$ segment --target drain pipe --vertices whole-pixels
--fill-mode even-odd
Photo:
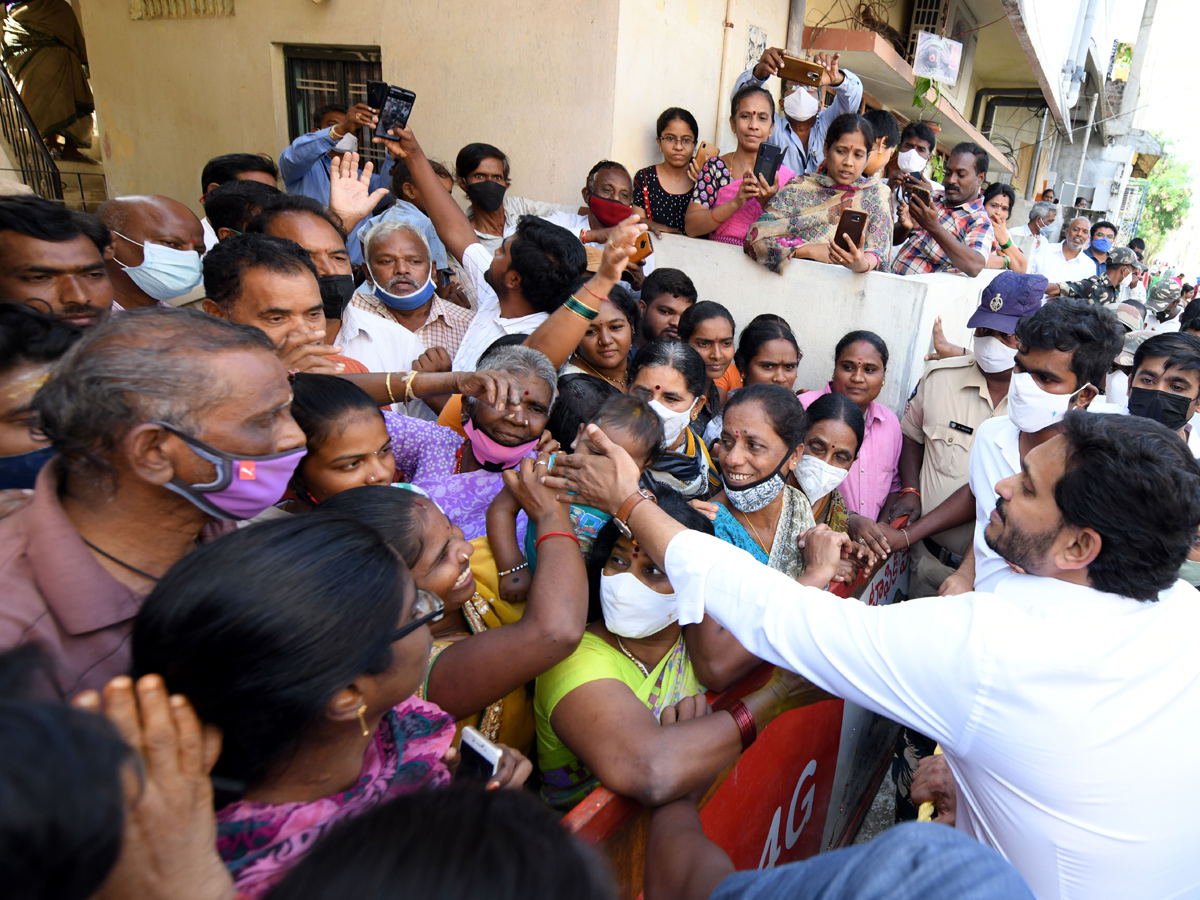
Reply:
[[[1094,117],[1099,94],[1098,90],[1092,93],[1086,127],[1081,137],[1081,151],[1080,160],[1076,176],[1074,188],[1076,196],[1081,196],[1080,192],[1082,175],[1087,157],[1087,145],[1094,121]]]
[[[1036,178],[1042,154],[1042,149],[1046,123],[1046,119],[1049,114],[1049,107],[1043,109],[1040,121],[1038,136],[1031,165],[1031,170],[1028,175],[1025,196],[1025,200],[1033,200],[1036,186]]]
[[[786,47],[790,55],[797,56],[803,56],[803,40],[804,22],[806,11],[806,0],[789,0],[789,5]]]
[[[1074,60],[1068,62],[1068,72],[1070,79],[1070,84],[1065,101],[1065,108],[1072,108],[1078,101],[1086,75],[1086,61],[1097,11],[1099,0],[1088,0],[1087,7]]]
[[[728,67],[728,53],[731,33],[734,26],[730,18],[733,4],[733,0],[726,0],[724,15],[723,19],[721,57],[716,104],[714,130],[714,146],[719,147],[722,133],[721,125],[723,104],[727,89]]]

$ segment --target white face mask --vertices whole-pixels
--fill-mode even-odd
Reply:
[[[910,149],[900,153],[897,159],[898,166],[903,171],[913,174],[921,172],[925,167],[927,163],[927,159],[918,151],[914,149]]]
[[[691,413],[695,403],[687,409],[679,412],[673,411],[657,400],[651,400],[648,404],[662,421],[664,433],[663,441],[660,445],[662,449],[668,449],[672,447],[686,428],[691,419]]]
[[[1036,433],[1061,421],[1079,391],[1069,395],[1052,394],[1039,387],[1031,374],[1026,372],[1018,373],[1014,372],[1011,379],[1008,397],[1010,419],[1023,432],[1029,434]]]
[[[615,575],[600,575],[600,597],[604,624],[613,634],[632,639],[641,639],[657,633],[678,619],[678,605],[675,593],[661,594],[641,582],[634,574],[628,572]]]
[[[1010,369],[1014,366],[1017,349],[1009,347],[996,337],[990,335],[975,339],[973,351],[974,358],[982,371],[989,374],[997,373]]]
[[[785,115],[790,119],[797,122],[804,122],[816,116],[819,111],[819,104],[817,99],[807,90],[803,88],[797,88],[784,98],[783,107]]]
[[[810,502],[814,504],[826,496],[841,484],[848,474],[848,470],[832,465],[819,458],[805,453],[793,469],[801,488]]]
[[[147,241],[143,243],[143,263],[132,268],[113,258],[139,289],[157,301],[167,301],[187,294],[202,282],[202,266],[199,254],[193,250],[179,250]],[[114,230],[114,234],[132,243],[138,243]]]
[[[347,133],[337,141],[334,147],[334,151],[341,153],[345,153],[356,152],[358,148],[358,139],[354,133]]]

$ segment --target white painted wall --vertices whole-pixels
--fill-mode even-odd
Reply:
[[[696,283],[700,299],[719,302],[729,308],[740,328],[762,312],[783,316],[792,326],[803,353],[796,384],[797,388],[821,388],[832,374],[835,346],[842,336],[855,329],[871,330],[883,337],[889,347],[890,359],[880,401],[901,415],[908,397],[924,369],[924,355],[930,351],[933,320],[940,315],[947,338],[961,345],[969,339],[966,323],[978,304],[981,291],[997,273],[988,271],[973,279],[961,275],[899,276],[877,273],[857,275],[842,267],[794,259],[779,276],[747,258],[739,247],[667,235],[656,243],[656,265],[680,268]]]

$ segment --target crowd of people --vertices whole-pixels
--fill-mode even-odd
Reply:
[[[647,897],[1175,897],[1200,892],[1186,822],[1197,797],[1185,765],[1200,708],[1200,672],[1190,645],[1200,586],[1200,311],[1173,276],[1143,283],[1142,247],[1117,247],[1110,222],[1070,221],[1059,244],[1045,239],[1058,208],[1045,197],[1012,229],[1013,188],[987,182],[987,154],[973,143],[951,148],[940,185],[924,175],[938,144],[928,125],[861,109],[862,82],[825,55],[819,87],[783,81],[779,102],[762,86],[781,71],[782,51],[772,48],[735,83],[730,121],[737,148],[699,160],[696,118],[671,107],[655,123],[663,161],[637,170],[603,159],[585,175],[579,208],[510,196],[511,164],[501,148],[472,142],[446,167],[429,158],[410,126],[391,129],[381,170],[361,162],[355,137],[380,111],[327,106],[278,161],[238,152],[212,158],[201,175],[205,219],[168,196],[114,197],[91,216],[36,197],[0,198],[0,857],[0,878],[17,898],[235,898],[443,896],[614,896],[606,868],[553,821],[601,785],[652,808],[644,852]],[[943,824],[903,824],[868,844],[766,872],[740,872],[701,829],[696,805],[712,783],[781,714],[840,696],[905,726],[893,766],[900,820],[931,799]],[[824,384],[796,384],[806,336],[804,314],[746,316],[742,297],[706,297],[689,274],[638,254],[647,230],[732,243],[773,272],[797,257],[863,272],[995,274],[969,321],[970,345],[954,346],[935,330],[935,354],[900,415],[879,401],[892,354],[878,333],[854,327],[837,342]],[[877,608],[829,592],[907,553],[912,601]],[[471,784],[456,772],[468,727],[499,749],[493,771]],[[765,663],[776,667],[765,684],[716,712],[707,701]],[[775,181],[754,173],[758,148],[769,139],[783,150]],[[861,240],[833,238],[843,211],[863,213]]]

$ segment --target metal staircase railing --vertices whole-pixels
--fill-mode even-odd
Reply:
[[[59,171],[19,94],[5,66],[0,65],[0,128],[11,152],[15,155],[14,163],[18,166],[23,181],[37,194],[48,199],[63,200],[63,190]]]

